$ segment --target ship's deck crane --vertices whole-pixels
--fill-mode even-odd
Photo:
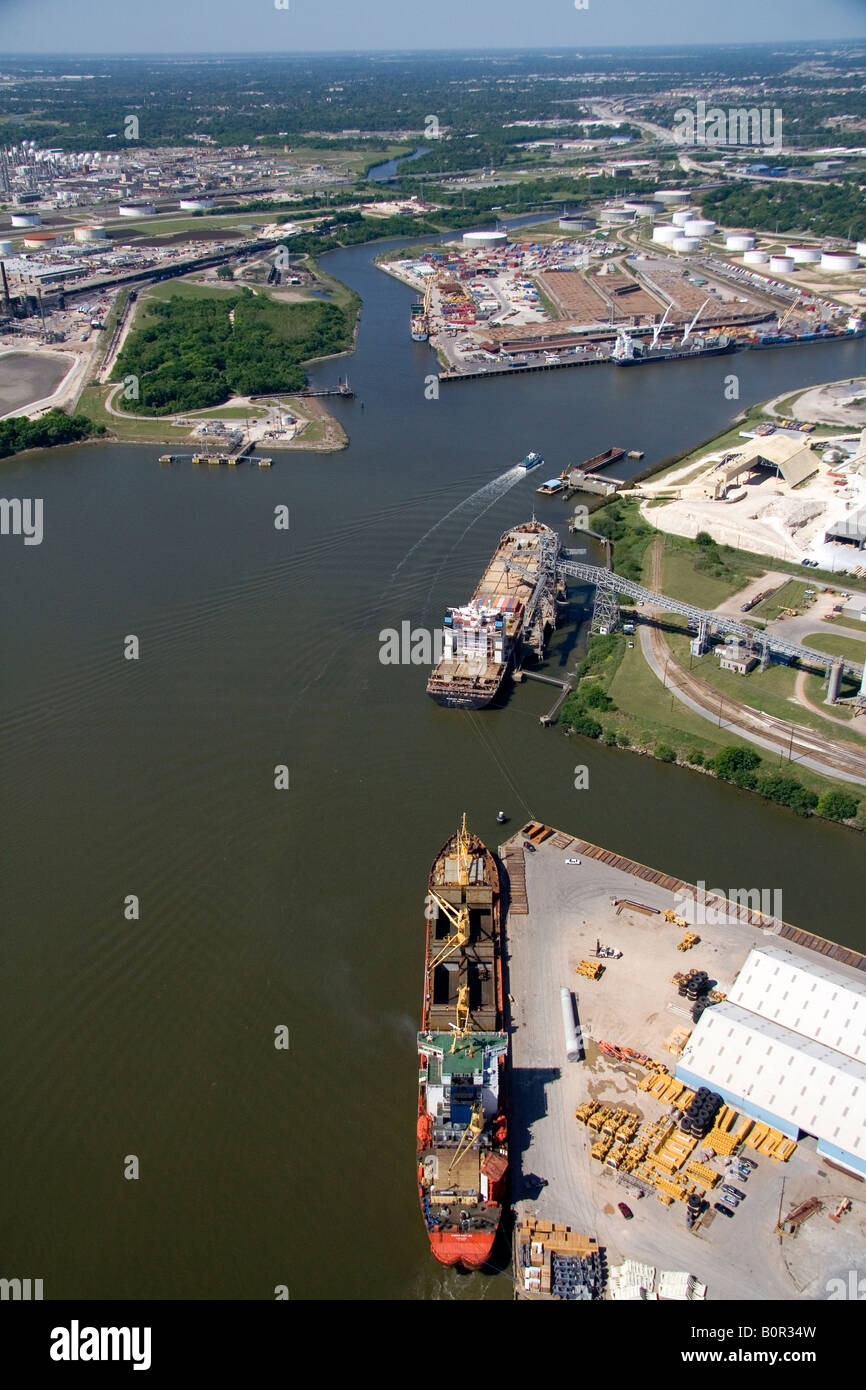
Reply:
[[[458,997],[456,1007],[456,1025],[452,1025],[454,1030],[450,1052],[454,1055],[459,1040],[466,1033],[469,1020],[469,985],[465,984],[458,987]],[[470,1057],[474,1054],[470,1038]]]
[[[778,320],[778,331],[781,332],[803,299],[802,295],[798,294],[794,301],[785,312]]]
[[[657,345],[659,336],[666,323],[668,315],[673,307],[673,301],[671,301],[666,308],[664,316],[660,323],[653,328],[653,333],[651,347],[653,350]]]
[[[473,1145],[483,1132],[485,1123],[483,1106],[480,1101],[474,1106],[469,1124],[461,1137],[455,1154],[448,1169],[449,1175],[463,1156]]]
[[[709,296],[702,304],[685,330],[682,339],[682,344],[685,345],[692,332],[699,317],[705,307],[712,301]]]
[[[443,944],[440,950],[430,962],[428,969],[428,973],[457,950],[466,945],[470,938],[469,908],[463,904],[458,910],[434,892],[431,891],[431,897],[444,912],[455,928],[455,932]]]

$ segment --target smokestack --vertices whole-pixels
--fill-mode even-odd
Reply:
[[[11,312],[11,304],[7,278],[4,261],[0,260],[0,273],[2,273],[2,278],[4,301],[5,307],[7,312]]]

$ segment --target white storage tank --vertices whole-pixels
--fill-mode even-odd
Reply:
[[[121,204],[118,208],[118,216],[125,218],[141,218],[155,215],[157,211],[156,206],[151,203],[142,202],[140,203],[133,203]]]
[[[682,227],[688,222],[699,215],[698,210],[692,208],[688,209],[680,209],[674,212],[672,216],[672,221],[674,225]]]
[[[657,226],[653,228],[652,238],[654,242],[665,244],[669,244],[675,239],[679,237],[682,233],[680,228],[667,224],[661,226]]]
[[[635,221],[635,211],[620,205],[616,206],[611,205],[600,208],[599,220],[602,224],[613,225],[623,225]]]
[[[856,249],[856,254],[860,257],[866,259],[866,241],[857,242]]]
[[[796,264],[819,263],[821,259],[821,251],[817,248],[801,246],[786,246],[785,251],[786,256],[790,256]]]
[[[215,200],[211,198],[182,198],[179,202],[179,209],[185,211],[207,211],[212,210],[215,206]]]
[[[477,249],[487,247],[503,247],[507,241],[507,232],[494,230],[476,231],[463,232],[462,241],[465,246]]]
[[[770,258],[768,252],[761,250],[753,250],[745,251],[743,258],[744,264],[749,265],[766,265]]]
[[[13,255],[13,246],[11,241],[3,239],[5,240],[0,240],[0,257],[10,256]]]
[[[839,252],[823,252],[820,261],[821,269],[835,272],[856,270],[859,266],[859,258],[856,254]]]
[[[559,229],[568,232],[580,232],[596,228],[596,219],[587,215],[576,215],[567,215],[559,219]]]
[[[769,265],[770,272],[776,274],[785,274],[793,271],[795,263],[792,257],[781,255],[770,256]]]
[[[691,219],[684,224],[683,229],[685,235],[703,238],[711,236],[716,231],[716,222],[704,219]]]
[[[744,252],[753,251],[755,247],[756,237],[752,234],[741,233],[743,234],[731,234],[726,237],[726,249],[738,252]]]
[[[687,204],[690,200],[690,193],[685,190],[661,190],[655,193],[655,198],[664,204],[681,206]]]
[[[75,242],[82,243],[88,243],[101,240],[105,240],[107,237],[106,227],[99,225],[74,227],[73,234]]]
[[[664,205],[658,202],[645,202],[625,201],[623,204],[624,209],[633,213],[636,217],[641,218],[653,216],[664,211]]]
[[[692,237],[683,235],[676,238],[670,243],[670,249],[679,254],[686,253],[692,253],[699,250],[701,245],[701,239],[697,237]]]
[[[37,212],[20,212],[11,214],[11,226],[14,228],[29,228],[41,226],[41,215]]]

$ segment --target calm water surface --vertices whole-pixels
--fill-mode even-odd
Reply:
[[[434,355],[407,338],[410,291],[374,269],[370,246],[330,255],[326,266],[365,298],[357,354],[317,369],[320,383],[348,373],[358,399],[335,405],[352,441],[340,455],[280,455],[273,470],[160,468],[155,447],[87,446],[4,462],[4,495],[44,498],[44,544],[1,543],[4,642],[0,741],[5,957],[0,983],[4,1052],[1,1273],[44,1278],[46,1298],[270,1298],[280,1283],[296,1298],[510,1298],[509,1278],[441,1271],[430,1258],[414,1193],[415,1033],[421,990],[424,894],[429,863],[463,812],[492,845],[500,806],[517,822],[529,813],[690,880],[783,887],[788,920],[862,947],[863,840],[844,830],[806,822],[711,780],[615,750],[581,743],[592,792],[572,790],[575,745],[537,723],[551,692],[527,682],[501,708],[468,715],[438,708],[425,696],[426,669],[379,664],[379,630],[402,622],[435,623],[446,604],[467,597],[504,528],[531,515],[564,526],[563,503],[536,497],[537,475],[460,506],[532,448],[546,454],[547,476],[614,443],[645,450],[647,464],[708,436],[731,419],[723,378],[740,374],[741,404],[865,370],[864,344],[770,352],[625,373],[608,367],[444,387],[438,402],[423,393]],[[551,666],[570,661],[574,631],[559,634]],[[274,765],[289,766],[291,791],[274,791]],[[291,507],[289,533],[273,529],[276,505]],[[140,660],[123,660],[124,637],[139,637]],[[138,1156],[140,1180],[123,1180],[125,1156]],[[123,917],[128,894],[140,897],[140,920]],[[290,1028],[290,1051],[273,1048],[278,1025]]]

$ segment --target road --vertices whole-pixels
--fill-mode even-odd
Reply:
[[[671,690],[672,695],[698,715],[721,728],[729,729],[754,744],[829,777],[866,786],[866,746],[837,743],[806,727],[785,721],[726,696],[679,665],[660,628],[645,624],[638,629],[642,653],[656,676]],[[662,548],[655,542],[652,558],[652,582],[658,592],[662,584]]]

